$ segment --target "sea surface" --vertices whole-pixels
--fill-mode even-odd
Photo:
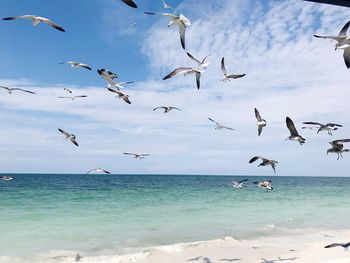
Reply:
[[[293,234],[299,231],[344,229],[350,227],[350,178],[330,177],[259,177],[188,175],[100,175],[50,174],[13,174],[14,181],[0,181],[0,255],[7,258],[18,257],[26,258],[28,262],[39,255],[52,254],[56,251],[72,251],[90,256],[133,253],[149,247],[195,241],[216,239],[230,236],[240,239],[252,239],[264,236]],[[253,182],[269,178],[273,182],[274,190],[269,192],[256,186]],[[244,189],[236,189],[232,187],[231,181],[248,178]]]

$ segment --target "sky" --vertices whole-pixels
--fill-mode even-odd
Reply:
[[[350,154],[344,152],[344,159],[337,160],[337,155],[326,155],[330,140],[350,138],[349,102],[350,90],[347,86],[350,74],[344,63],[341,50],[334,51],[334,41],[314,38],[313,34],[337,34],[350,17],[350,9],[301,1],[231,0],[168,0],[177,13],[183,13],[192,23],[186,30],[186,50],[199,59],[213,52],[208,59],[210,65],[201,76],[201,88],[197,91],[194,75],[177,76],[169,80],[161,79],[176,67],[196,65],[181,48],[177,26],[168,27],[168,17],[147,15],[142,12],[165,12],[161,1],[135,0],[140,8],[134,10],[118,0],[43,1],[1,0],[0,17],[33,14],[49,18],[66,29],[65,34],[44,24],[34,27],[26,20],[0,21],[1,48],[0,85],[34,90],[36,95],[16,92],[11,95],[0,89],[0,145],[2,153],[0,164],[2,173],[83,173],[99,166],[116,174],[201,174],[224,175],[273,175],[272,167],[258,167],[258,163],[248,164],[249,160],[255,155],[277,160],[276,174],[282,176],[348,176],[350,171],[349,160]],[[123,90],[130,95],[131,105],[126,104],[105,89],[106,82],[96,73],[102,67],[117,73],[119,81],[136,81]],[[301,129],[303,121],[334,122],[344,125],[331,136],[324,132]],[[290,135],[285,123],[286,116],[290,117],[306,142],[302,147],[296,142],[284,140]],[[221,81],[220,60],[224,57],[228,73],[237,74],[246,73],[245,77],[225,83]],[[268,124],[258,137],[254,111],[255,106]],[[92,71],[57,64],[69,60],[86,63],[93,67]],[[79,147],[74,146],[57,131],[58,127],[76,135]],[[73,101],[56,98],[68,95],[63,88],[70,88],[75,95],[88,95],[83,99]],[[152,109],[162,105],[178,107],[184,111],[172,111],[167,114]],[[124,152],[150,153],[148,158],[137,160],[122,154]],[[218,131],[208,117],[237,130]]]

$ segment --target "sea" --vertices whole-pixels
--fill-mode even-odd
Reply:
[[[350,178],[338,177],[231,176],[181,175],[161,175],[49,174],[11,174],[15,180],[7,181],[0,181],[0,262],[35,262],[39,258],[47,257],[53,259],[61,254],[78,254],[86,256],[121,255],[139,252],[151,247],[230,237],[241,239],[251,239],[268,236],[293,234],[301,231],[336,230],[348,228],[350,224]],[[252,182],[271,179],[274,188],[271,192],[258,187]],[[232,180],[238,181],[248,178],[242,189],[232,188]]]

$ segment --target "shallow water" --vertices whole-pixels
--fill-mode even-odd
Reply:
[[[341,229],[349,226],[350,209],[350,178],[300,177],[250,177],[243,190],[231,188],[231,181],[246,178],[237,176],[167,175],[92,175],[18,174],[13,181],[0,181],[0,255],[30,257],[56,250],[78,251],[85,255],[98,255],[127,253],[137,251],[147,247],[201,240],[207,240],[229,236],[237,238],[254,238],[263,236],[292,233],[304,229]],[[258,188],[252,182],[264,179],[273,179],[274,190],[270,192]]]

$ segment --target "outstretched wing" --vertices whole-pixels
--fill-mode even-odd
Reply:
[[[350,19],[343,27],[339,33],[339,36],[346,36],[346,33],[348,29],[350,24]]]
[[[67,132],[62,129],[58,128],[59,131],[67,137],[70,137],[70,133]]]
[[[227,74],[224,61],[224,57],[222,57],[221,64],[221,69],[224,75],[226,76]]]
[[[122,2],[123,2],[129,6],[133,8],[137,8],[137,6],[135,2],[131,0],[122,0]]]
[[[217,125],[220,126],[220,124],[214,120],[209,117],[208,118],[209,120],[213,122]]]
[[[250,163],[252,163],[261,158],[262,157],[256,156],[252,158],[251,158],[249,162]]]
[[[286,124],[288,129],[289,129],[291,136],[299,136],[299,135],[296,129],[292,120],[288,117],[286,117]]]
[[[199,91],[200,87],[200,81],[201,73],[197,71],[196,70],[195,76],[196,74],[196,82],[197,88]]]
[[[65,30],[60,26],[53,22],[49,19],[45,18],[42,18],[41,21],[49,25],[62,32],[65,32]]]
[[[340,243],[333,243],[331,244],[330,244],[324,247],[325,248],[331,248],[339,246],[340,246],[344,245]]]
[[[255,108],[254,109],[256,118],[260,123],[262,120],[262,119],[260,115],[258,110]]]
[[[335,127],[335,126],[338,127],[344,127],[342,125],[333,123],[327,123],[326,126]]]
[[[193,60],[199,64],[201,64],[201,61],[200,61],[194,57],[188,52],[187,53],[188,57],[189,57]]]
[[[303,122],[303,124],[310,125],[314,125],[323,126],[323,124],[316,122]]]
[[[339,36],[327,36],[315,35],[314,33],[314,37],[318,38],[329,39],[335,40],[338,41],[344,38],[345,37]]]
[[[245,180],[238,181],[239,184],[243,182],[248,181],[248,179],[243,179]]]
[[[19,88],[14,88],[11,90],[16,90],[21,91],[32,94],[36,94],[36,93],[31,91]]]
[[[158,109],[165,109],[166,111],[167,107],[163,106],[160,106],[153,109],[153,111],[154,111]]]
[[[165,80],[173,77],[177,75],[182,73],[186,73],[191,71],[194,69],[190,67],[180,67],[176,69],[171,72],[162,79],[163,80]]]
[[[244,77],[246,74],[237,74],[235,75],[228,75],[227,78],[231,78],[235,79]]]

